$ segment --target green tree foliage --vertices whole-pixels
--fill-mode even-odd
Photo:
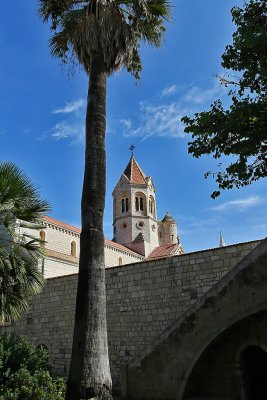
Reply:
[[[39,218],[49,209],[48,203],[40,198],[37,188],[34,186],[27,176],[12,163],[5,162],[0,164],[0,324],[9,321],[15,320],[20,317],[22,312],[28,308],[28,301],[30,296],[40,292],[44,284],[44,280],[40,271],[37,265],[42,256],[40,249],[40,240],[26,233],[28,228],[35,229],[40,228]]]
[[[220,78],[221,83],[229,88],[229,94],[232,103],[228,109],[224,108],[221,100],[214,101],[209,111],[197,113],[193,119],[187,116],[181,119],[187,125],[185,132],[192,133],[193,141],[189,143],[189,153],[198,158],[204,154],[212,154],[216,160],[223,155],[231,156],[233,161],[223,170],[216,173],[208,172],[204,176],[215,175],[219,189],[212,194],[213,199],[220,194],[220,190],[249,185],[254,181],[267,176],[267,2],[260,0],[251,0],[244,4],[243,8],[235,7],[231,10],[233,21],[237,28],[233,35],[233,44],[227,46],[222,57],[222,66],[232,75],[235,70],[237,76],[230,78]]]
[[[43,346],[36,347],[28,342],[26,338],[7,335],[0,336],[0,400],[63,400],[65,391],[65,381],[61,378],[53,378],[50,373],[48,363],[48,355],[46,350]]]

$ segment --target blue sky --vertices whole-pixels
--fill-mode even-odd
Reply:
[[[226,98],[226,92],[217,83],[215,74],[224,74],[220,64],[220,57],[234,30],[230,13],[231,6],[244,4],[239,0],[179,0],[174,2],[173,21],[168,25],[163,47],[159,49],[142,46],[143,71],[139,84],[126,72],[122,71],[108,79],[107,114],[107,191],[105,217],[105,232],[107,238],[112,238],[112,190],[130,158],[129,148],[132,143],[136,145],[135,156],[145,173],[152,176],[156,187],[158,219],[162,219],[167,209],[176,218],[182,243],[187,251],[216,247],[219,240],[219,231],[222,230],[225,242],[231,244],[265,237],[267,229],[266,206],[267,202],[266,179],[246,188],[224,191],[218,199],[212,200],[209,195],[217,188],[212,178],[205,180],[203,174],[207,171],[216,171],[217,161],[205,156],[197,160],[187,154],[187,143],[190,138],[184,134],[180,118],[184,115],[207,109],[216,98]],[[77,68],[73,76],[69,77],[66,69],[62,68],[59,61],[51,58],[48,47],[49,27],[41,22],[37,14],[37,0],[14,0],[11,4],[5,2],[1,5],[0,26],[0,49],[1,53],[0,76],[0,159],[15,162],[39,186],[42,196],[51,202],[53,217],[75,225],[80,226],[80,196],[83,172],[84,130],[85,105],[87,92],[87,78],[81,67]]]

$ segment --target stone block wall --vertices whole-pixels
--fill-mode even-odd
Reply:
[[[176,256],[161,260],[131,264],[124,267],[114,267],[106,270],[107,297],[107,313],[110,359],[114,388],[120,390],[120,369],[145,348],[163,331],[171,324],[192,304],[220,279],[256,246],[259,241],[246,243]],[[21,335],[26,335],[36,344],[44,343],[48,348],[51,362],[55,371],[63,375],[67,373],[70,359],[75,301],[77,275],[71,275],[48,280],[45,290],[39,295],[34,297],[29,312],[19,321],[8,327],[2,327],[1,332],[15,332]]]

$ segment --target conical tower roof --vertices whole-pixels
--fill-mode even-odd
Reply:
[[[175,222],[174,218],[173,218],[169,212],[170,211],[167,211],[163,219],[162,218],[162,222]]]
[[[146,177],[144,173],[136,161],[133,155],[131,158],[124,172],[124,174],[128,179],[131,183],[140,184],[146,184]]]

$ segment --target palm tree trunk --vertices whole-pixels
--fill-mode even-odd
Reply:
[[[111,382],[108,352],[106,317],[105,273],[104,254],[103,216],[104,212],[106,183],[105,131],[106,125],[106,72],[102,56],[96,56],[93,61],[90,76],[87,104],[86,129],[85,166],[81,206],[82,220],[82,227],[80,241],[80,256],[74,332],[72,353],[69,376],[67,386],[66,400],[75,400],[96,398],[101,399],[111,399]]]

